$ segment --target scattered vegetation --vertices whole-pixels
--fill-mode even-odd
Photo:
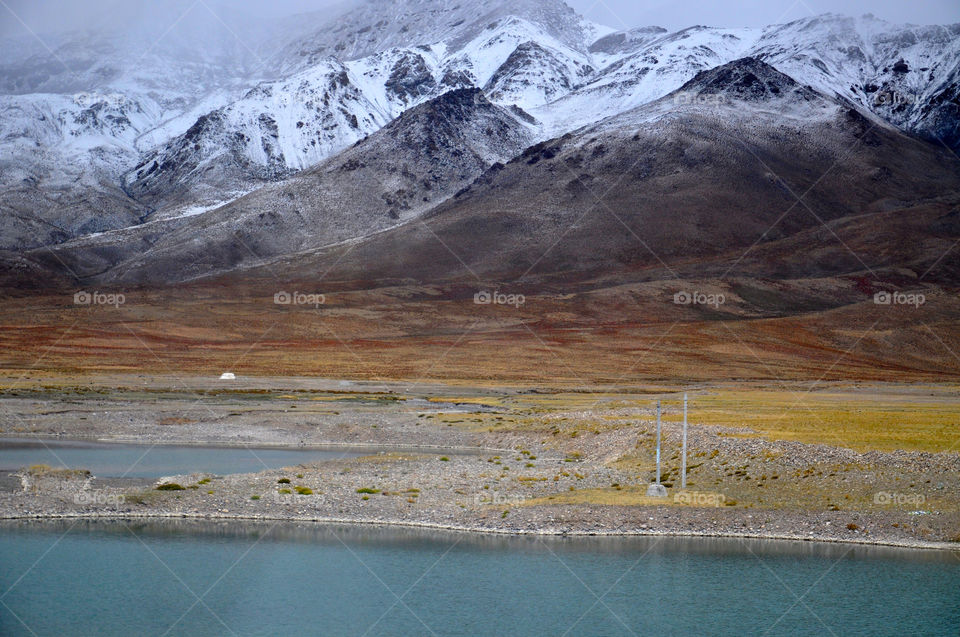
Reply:
[[[155,490],[160,491],[182,491],[187,489],[179,484],[175,483],[165,483],[155,487]]]

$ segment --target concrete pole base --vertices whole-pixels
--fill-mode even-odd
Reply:
[[[661,484],[653,483],[648,486],[646,493],[646,497],[667,497],[667,491],[666,487]]]

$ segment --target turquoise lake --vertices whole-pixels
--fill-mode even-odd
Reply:
[[[810,543],[676,538],[508,538],[397,529],[224,522],[84,522],[0,523],[0,635],[17,635],[787,635],[957,635],[960,628],[960,553]]]

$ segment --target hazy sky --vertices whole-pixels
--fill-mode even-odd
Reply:
[[[796,19],[819,13],[832,12],[854,15],[870,13],[895,23],[938,24],[960,22],[960,1],[956,0],[818,0],[715,0],[695,1],[673,0],[567,0],[577,11],[595,21],[618,29],[646,25],[659,25],[672,30],[699,24],[711,26],[759,26]],[[26,32],[18,17],[32,30],[42,32],[80,25],[86,19],[120,3],[135,2],[151,2],[164,3],[170,0],[0,0],[0,32],[6,34]],[[334,4],[339,4],[342,0],[201,0],[213,7],[220,5],[233,7],[258,15],[284,15],[322,8]]]

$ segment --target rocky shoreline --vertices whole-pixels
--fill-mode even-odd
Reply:
[[[817,511],[732,505],[701,492],[674,490],[669,498],[653,503],[645,496],[643,484],[600,487],[625,479],[614,470],[585,461],[569,462],[563,457],[528,459],[533,453],[508,459],[484,454],[456,456],[381,454],[246,474],[222,476],[199,474],[165,477],[157,480],[96,478],[83,471],[22,471],[12,475],[20,480],[20,489],[0,493],[0,520],[80,519],[196,519],[394,526],[493,534],[579,536],[692,536],[772,539],[880,545],[960,551],[960,543],[947,541],[959,518],[955,513],[899,511]],[[584,493],[624,497],[629,504],[579,502],[553,503],[551,498]],[[524,474],[507,485],[497,484],[489,465]]]
[[[810,536],[786,534],[718,532],[714,531],[640,530],[570,530],[497,528],[482,526],[467,526],[411,521],[302,517],[276,517],[215,514],[151,513],[135,515],[128,513],[111,514],[99,511],[99,513],[41,514],[14,517],[0,516],[0,521],[50,521],[54,520],[117,521],[209,520],[247,522],[314,523],[320,525],[395,527],[487,535],[563,537],[666,537],[717,538],[846,544],[911,549],[939,550],[960,552],[960,546],[953,542],[933,542],[913,540],[863,539],[820,535]]]
[[[20,430],[3,435],[35,440],[42,446],[75,439],[141,444],[146,454],[152,444],[275,449],[366,449],[371,454],[229,475],[203,473],[132,479],[91,475],[81,467],[64,470],[38,466],[0,474],[0,520],[98,519],[193,519],[391,526],[490,534],[561,536],[689,536],[796,540],[960,551],[960,453],[855,451],[830,445],[767,440],[739,430],[693,424],[689,431],[688,489],[679,488],[678,423],[665,421],[663,479],[668,498],[647,498],[646,487],[653,480],[654,424],[648,412],[602,409],[551,412],[537,417],[535,424],[507,428],[467,426],[472,410],[481,410],[492,424],[503,411],[491,412],[480,399],[371,398],[337,398],[335,410],[324,401],[311,402],[256,396],[221,404],[211,401],[198,410],[190,398],[148,403],[99,397],[69,404],[56,397],[44,402],[18,397],[7,404],[21,407]],[[628,425],[581,425],[613,416],[627,420]]]

